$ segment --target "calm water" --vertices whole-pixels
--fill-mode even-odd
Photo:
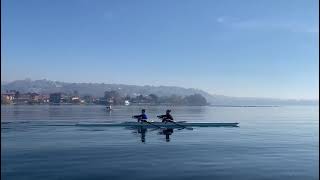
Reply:
[[[174,129],[171,135],[167,136],[160,129],[149,129],[145,131],[140,129],[128,129],[120,127],[84,127],[74,126],[75,123],[84,122],[116,122],[129,121],[131,116],[139,112],[140,107],[114,107],[113,112],[106,112],[102,106],[1,106],[1,178],[22,180],[27,179],[121,179],[200,179],[277,179],[281,180],[290,178],[290,180],[319,179],[319,129],[318,106],[256,107],[171,107],[172,113],[177,120],[212,122],[240,122],[240,127],[231,128],[221,127],[199,127],[192,130],[180,129]],[[146,107],[148,116],[155,120],[156,115],[162,114],[168,107]]]

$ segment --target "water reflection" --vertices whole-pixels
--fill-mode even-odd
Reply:
[[[170,142],[170,135],[174,134],[173,133],[173,129],[172,128],[168,128],[166,129],[165,129],[159,132],[160,135],[165,135],[166,141],[166,142]]]
[[[107,110],[106,112],[107,116],[111,117],[112,115],[112,110]]]
[[[138,133],[141,134],[141,142],[145,143],[145,137],[147,130],[146,128],[140,127],[138,129]]]
[[[173,132],[173,128],[163,128],[165,129],[160,128],[156,128],[151,130],[148,132],[157,131],[158,131],[157,135],[163,135],[165,136],[165,140],[166,142],[170,142],[170,135],[172,135],[174,131]],[[129,129],[134,129],[133,134],[140,134],[141,142],[144,143],[146,142],[146,134],[148,130],[147,128],[141,126],[139,127],[132,127]]]

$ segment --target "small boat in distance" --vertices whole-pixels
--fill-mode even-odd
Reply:
[[[111,111],[112,109],[111,105],[107,105],[106,108],[107,111]]]

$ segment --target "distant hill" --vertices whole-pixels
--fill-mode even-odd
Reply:
[[[254,98],[238,97],[234,97],[219,95],[212,95],[202,90],[191,88],[186,88],[171,86],[142,86],[132,85],[116,84],[94,83],[70,83],[55,81],[45,80],[33,80],[28,79],[24,80],[19,80],[11,82],[1,83],[1,92],[5,92],[7,90],[17,90],[23,93],[29,92],[33,92],[45,94],[56,92],[71,93],[77,90],[80,95],[87,95],[87,94],[99,97],[103,96],[105,91],[110,90],[114,90],[118,91],[122,95],[127,95],[134,96],[142,94],[142,95],[155,94],[159,96],[165,96],[176,95],[183,96],[195,94],[200,94],[206,98],[208,102],[214,105],[239,105],[237,106],[245,105],[243,106],[250,105],[311,105],[318,104],[318,101],[312,100],[285,100],[265,98]]]

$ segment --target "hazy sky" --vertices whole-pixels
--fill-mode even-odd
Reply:
[[[178,0],[22,0],[2,0],[1,11],[1,68],[2,82],[28,78],[35,79],[46,79],[70,82],[98,82],[143,85],[171,85],[203,89],[210,93],[237,96],[291,98],[304,98],[311,99],[318,98],[319,86],[319,23],[319,5],[317,0]]]

